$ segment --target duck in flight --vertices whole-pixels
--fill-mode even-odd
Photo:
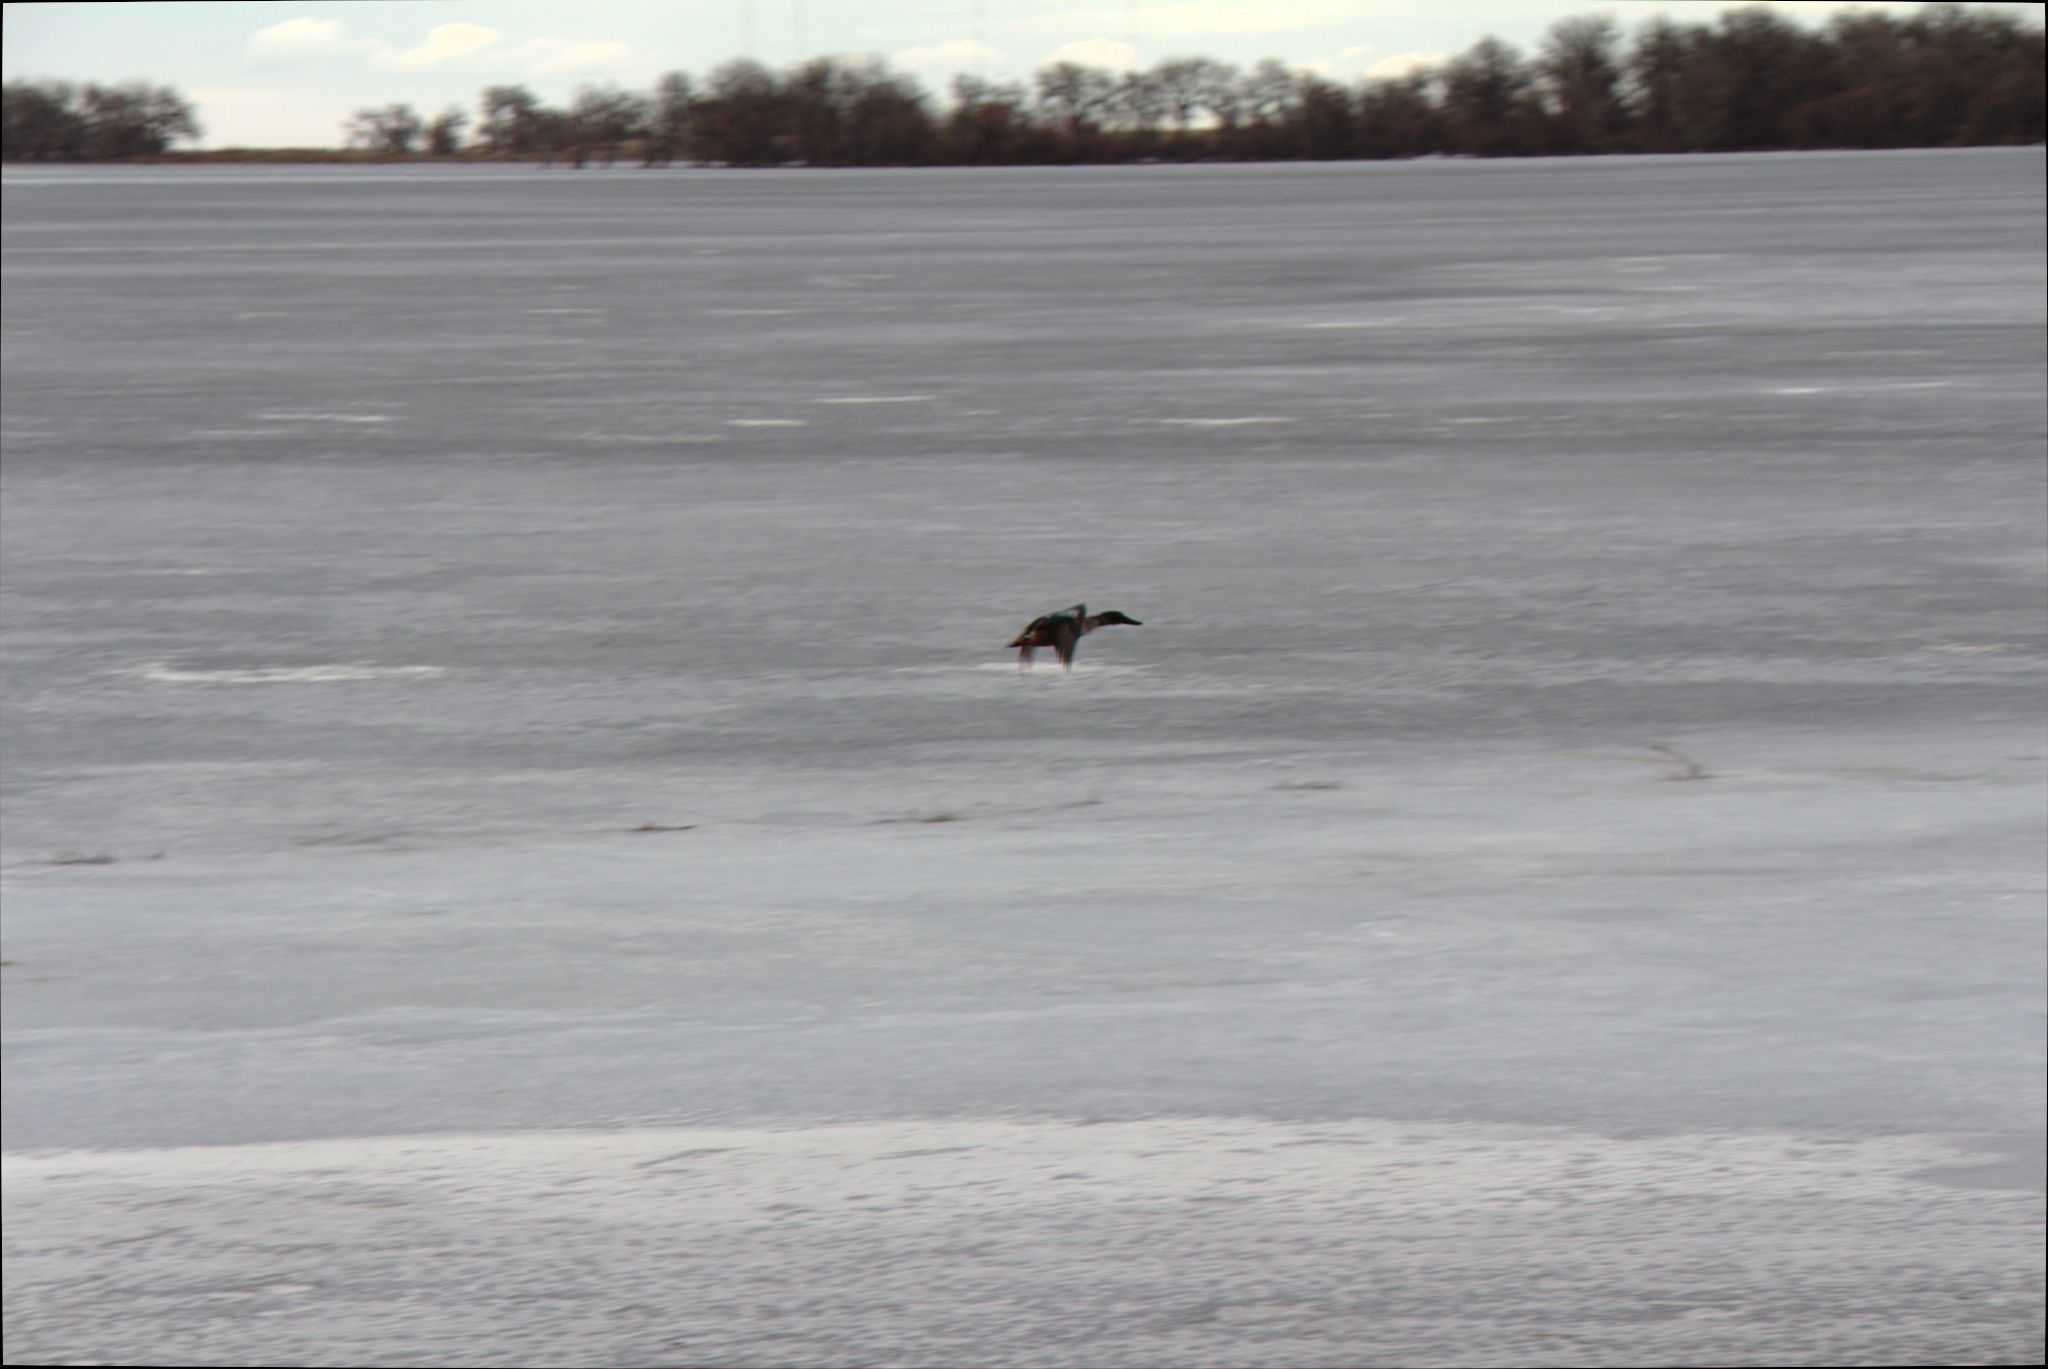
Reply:
[[[1137,620],[1115,610],[1090,615],[1083,603],[1045,615],[1034,620],[1008,645],[1020,650],[1019,668],[1030,667],[1036,649],[1048,647],[1056,651],[1064,668],[1071,670],[1073,657],[1080,638],[1098,627],[1109,625],[1143,625]]]

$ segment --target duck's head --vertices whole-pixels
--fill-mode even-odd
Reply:
[[[1124,625],[1141,626],[1141,622],[1119,611],[1109,610],[1099,615],[1098,625]]]

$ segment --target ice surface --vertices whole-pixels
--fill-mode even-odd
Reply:
[[[148,1359],[172,1342],[197,1362],[242,1362],[252,1344],[279,1363],[426,1365],[507,1361],[508,1346],[540,1364],[1406,1365],[1869,1364],[1910,1349],[1929,1362],[2009,1362],[2037,1311],[2031,1254],[2039,1233],[2009,1196],[1915,1180],[1940,1150],[1911,1138],[1793,1140],[1775,1135],[1696,1134],[1635,1142],[1568,1130],[1376,1121],[1296,1127],[1252,1120],[1206,1119],[1076,1126],[1002,1121],[365,1139],[9,1160],[20,1344],[71,1343],[108,1362]],[[125,1242],[108,1288],[107,1237]],[[135,1315],[106,1322],[110,1295]]]
[[[2040,1351],[2044,724],[2048,658],[2041,154],[2027,151],[1356,166],[821,173],[9,169],[5,220],[4,817],[9,1354],[19,1357],[352,1363],[1505,1363],[2030,1361]],[[1083,641],[1075,670],[1019,672],[1001,645],[1047,605],[1083,600],[1145,621]]]

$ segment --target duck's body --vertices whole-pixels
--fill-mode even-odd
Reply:
[[[1020,650],[1019,668],[1030,667],[1036,649],[1048,647],[1056,651],[1063,667],[1070,670],[1079,639],[1098,627],[1109,625],[1142,625],[1139,621],[1113,610],[1091,615],[1087,613],[1085,604],[1078,605],[1044,615],[1034,620],[1008,645]]]

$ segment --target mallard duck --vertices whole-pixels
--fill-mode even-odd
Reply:
[[[1064,668],[1070,669],[1079,638],[1099,627],[1109,625],[1143,625],[1137,620],[1115,610],[1090,615],[1082,603],[1072,607],[1044,615],[1032,621],[1008,646],[1018,648],[1020,669],[1031,666],[1036,648],[1049,647],[1056,651]]]

